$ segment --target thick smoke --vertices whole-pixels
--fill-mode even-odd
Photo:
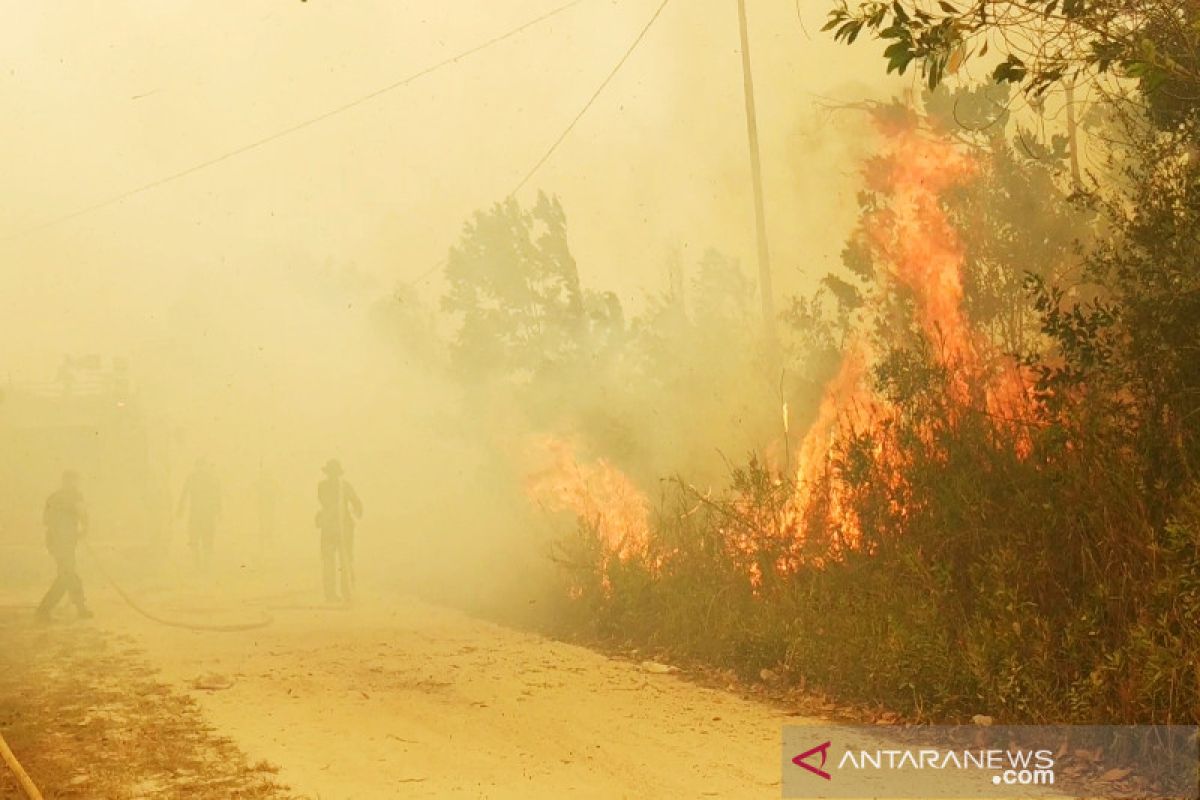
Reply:
[[[546,10],[531,1],[421,8],[324,4],[220,9],[198,2],[163,10],[130,1],[75,9],[70,16],[33,6],[19,10],[0,36],[10,63],[0,87],[15,115],[1,156],[7,179],[0,224],[15,236],[0,244],[0,326],[5,340],[4,467],[4,542],[37,543],[39,504],[66,466],[81,470],[98,540],[177,553],[184,547],[175,509],[183,481],[198,458],[211,461],[221,477],[226,505],[219,541],[229,565],[252,561],[257,551],[258,484],[266,475],[278,488],[274,547],[299,564],[315,558],[314,487],[326,458],[339,457],[367,507],[360,543],[365,571],[399,590],[453,589],[470,603],[488,595],[488,585],[527,586],[526,575],[544,572],[558,519],[548,518],[525,493],[528,447],[540,435],[584,436],[584,458],[604,453],[630,472],[651,498],[660,479],[685,471],[691,480],[717,481],[725,462],[778,439],[779,399],[776,379],[734,380],[751,357],[744,338],[706,333],[666,340],[685,382],[672,394],[577,397],[589,387],[560,381],[535,403],[489,390],[446,368],[456,323],[438,308],[447,285],[438,266],[472,212],[501,199],[578,109],[651,12],[647,3],[586,4],[500,46],[260,148],[42,230],[29,228],[217,156],[389,83]],[[567,213],[569,241],[586,291],[614,292],[630,324],[658,324],[676,300],[699,315],[710,258],[741,272],[747,297],[737,325],[755,327],[754,246],[735,17],[732,7],[670,7],[635,56],[519,199],[530,206],[539,186],[559,196]],[[860,123],[822,108],[822,98],[857,100],[864,94],[851,75],[825,70],[835,45],[805,34],[793,2],[756,6],[752,21],[772,244],[781,306],[833,268],[853,216]],[[95,354],[100,364],[73,368],[87,379],[109,380],[117,363],[129,388],[126,423],[83,403],[68,421],[48,407],[62,390],[63,364]],[[102,431],[104,451],[53,439],[47,427]],[[874,76],[877,66],[867,54],[837,50],[838,62]],[[588,411],[576,416],[546,410],[556,405]]]

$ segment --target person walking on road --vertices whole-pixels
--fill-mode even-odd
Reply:
[[[342,464],[336,459],[330,459],[322,469],[326,477],[319,482],[317,490],[319,510],[316,516],[316,523],[321,532],[321,551],[323,566],[323,580],[326,599],[336,603],[339,599],[349,602],[353,599],[355,580],[353,560],[353,542],[355,522],[362,517],[362,503],[352,486],[344,479]],[[338,596],[339,572],[341,596]]]
[[[67,593],[77,610],[78,618],[91,618],[93,614],[86,605],[81,581],[76,568],[76,548],[79,540],[87,531],[87,515],[82,495],[79,489],[79,478],[76,472],[68,471],[63,474],[60,488],[48,497],[44,508],[43,519],[46,531],[46,545],[57,566],[56,579],[44,596],[35,613],[37,621],[44,624],[50,621],[52,611]]]

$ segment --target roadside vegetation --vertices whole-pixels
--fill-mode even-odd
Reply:
[[[482,385],[481,406],[520,412],[522,429],[571,442],[558,476],[530,492],[535,503],[567,515],[553,554],[561,582],[549,621],[556,629],[754,676],[763,672],[846,701],[883,705],[914,719],[961,720],[983,713],[1005,722],[1195,723],[1200,716],[1200,125],[1196,7],[1156,0],[1135,3],[929,3],[840,3],[827,29],[842,41],[873,39],[885,49],[881,71],[918,72],[925,87],[918,100],[855,109],[874,129],[880,155],[864,166],[860,225],[845,245],[842,268],[814,296],[794,298],[783,316],[778,346],[763,343],[752,282],[736,262],[718,253],[666,265],[670,289],[630,316],[615,296],[583,287],[567,242],[566,211],[548,195],[526,210],[511,200],[475,215],[449,257],[443,310],[456,331],[438,357],[448,372]],[[967,63],[986,63],[990,78],[967,80]]]

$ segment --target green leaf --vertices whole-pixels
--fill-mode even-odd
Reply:
[[[911,51],[905,50],[906,51],[897,53],[890,58],[887,70],[888,73],[895,72],[901,75],[905,73],[914,56]]]
[[[1009,55],[1007,59],[996,67],[993,72],[993,79],[999,82],[1007,82],[1018,83],[1024,80],[1027,74],[1027,70],[1022,60],[1013,55]]]
[[[945,62],[944,58],[939,56],[935,58],[929,63],[926,77],[928,89],[932,91],[937,88],[945,67]]]

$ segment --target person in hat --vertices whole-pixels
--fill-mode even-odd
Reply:
[[[44,596],[36,611],[36,619],[43,624],[50,621],[51,613],[65,594],[69,594],[80,618],[89,618],[93,616],[85,602],[81,581],[76,569],[76,545],[87,529],[87,515],[76,471],[67,471],[63,474],[60,488],[48,497],[44,508],[43,519],[46,530],[46,545],[57,566],[56,579]]]
[[[344,479],[342,464],[336,459],[330,459],[322,469],[326,477],[319,482],[317,492],[320,507],[315,520],[321,532],[321,548],[325,597],[331,602],[338,601],[338,573],[340,569],[341,600],[352,601],[354,591],[353,540],[355,522],[362,517],[362,503],[352,486]]]

